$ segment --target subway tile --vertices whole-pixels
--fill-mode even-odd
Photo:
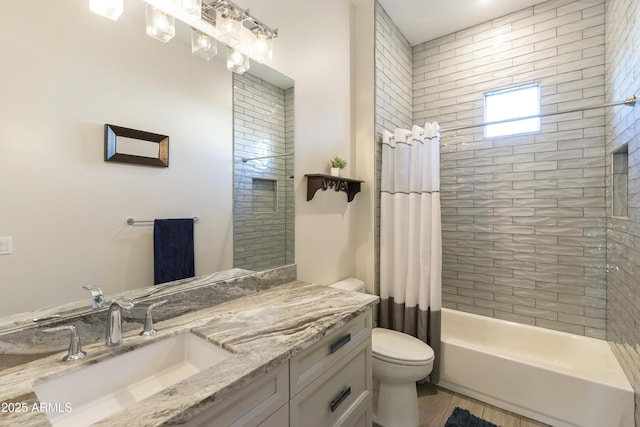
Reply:
[[[559,316],[559,313],[555,311],[542,309],[541,308],[524,306],[514,305],[514,313],[526,316],[533,317],[537,319],[544,319],[554,321],[558,320]]]
[[[474,307],[476,307],[499,310],[503,312],[509,312],[513,311],[513,305],[511,304],[488,300],[482,299],[474,299]]]
[[[574,334],[579,335],[584,335],[584,327],[579,325],[571,324],[558,321],[551,321],[551,320],[536,318],[536,325],[544,328],[551,329]]]
[[[494,293],[494,300],[498,302],[507,303],[507,304],[516,305],[528,307],[534,307],[536,303],[536,299],[532,297],[528,297],[502,294],[498,293]]]
[[[493,310],[491,309],[479,307],[470,304],[463,304],[459,303],[458,306],[458,310],[469,313],[482,315],[490,317],[493,317]]]
[[[490,275],[480,274],[475,274],[473,268],[471,272],[459,272],[458,277],[462,280],[470,281],[474,282],[475,288],[480,289],[486,289],[485,287],[481,288],[478,284],[478,282],[488,284],[493,284],[494,280],[494,277]]]
[[[494,281],[494,285],[500,285],[513,288],[514,293],[516,288],[522,288],[535,289],[535,281],[530,279],[511,277],[496,277]]]
[[[494,312],[494,317],[498,319],[530,325],[535,326],[535,318],[515,313],[503,312],[497,309]]]
[[[459,304],[472,305],[474,304],[474,299],[471,297],[467,297],[460,295],[445,293],[443,293],[442,298],[443,302]]]
[[[545,189],[554,189],[558,187],[558,181],[552,179],[548,180],[539,180],[525,181],[513,182],[513,189],[519,190],[534,189],[532,190]]]
[[[481,299],[487,301],[493,301],[495,295],[491,292],[481,291],[479,290],[462,288],[457,290],[459,295],[476,299]],[[474,299],[474,305],[478,305],[476,301]]]
[[[542,309],[553,311],[560,313],[564,313],[581,316],[585,314],[585,307],[580,305],[566,304],[553,301],[547,301],[538,299],[536,302],[536,307]],[[589,317],[594,317],[593,315]]]
[[[531,244],[510,242],[495,242],[492,248],[503,251],[509,251],[523,253],[532,252],[536,252],[536,246]]]
[[[587,326],[592,328],[605,329],[606,327],[606,319],[599,319],[582,316],[564,313],[560,312],[558,315],[558,320],[564,322],[583,326]]]
[[[557,302],[558,294],[555,292],[538,289],[518,288],[514,288],[513,295],[520,298],[534,298],[537,305],[541,302]]]
[[[482,290],[494,293],[494,299],[496,294],[505,295],[512,295],[515,288],[511,286],[494,284],[494,283],[486,281],[481,282],[475,282],[475,289]]]

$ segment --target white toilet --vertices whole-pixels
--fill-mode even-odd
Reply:
[[[417,427],[419,424],[416,382],[428,376],[433,368],[434,352],[427,344],[412,336],[392,330],[381,328],[374,328],[372,332],[372,366],[374,382],[373,421],[384,427]],[[352,277],[329,285],[330,287],[357,292],[365,292],[365,283]]]

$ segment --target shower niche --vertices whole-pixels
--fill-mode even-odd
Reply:
[[[611,193],[612,197],[612,216],[619,218],[628,218],[628,145],[626,144],[619,149],[612,153],[612,158]]]

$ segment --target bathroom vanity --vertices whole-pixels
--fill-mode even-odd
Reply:
[[[97,411],[92,416],[96,425],[170,425],[211,426],[244,425],[283,426],[371,425],[371,352],[372,306],[379,299],[375,296],[348,292],[298,281],[258,290],[216,305],[156,322],[157,334],[151,337],[139,336],[139,330],[126,331],[121,349],[108,348],[101,342],[82,344],[88,356],[75,362],[63,362],[64,351],[0,371],[0,398],[4,411],[0,415],[0,425],[26,426],[55,424],[83,411],[91,415],[92,395],[96,401],[113,391],[133,395],[133,385],[112,385],[110,379],[127,366],[140,363],[140,370],[170,358],[178,344],[164,347],[183,336],[201,346],[214,346],[221,356],[217,361],[205,360],[197,372],[168,385],[162,385],[149,396],[136,397],[124,406]],[[48,384],[61,389],[56,402],[40,401]],[[97,374],[85,384],[81,378],[90,369],[96,369]],[[86,388],[78,397],[64,390]],[[197,359],[200,349],[184,351]],[[69,336],[62,334],[58,339],[67,341]],[[74,403],[63,399],[80,399]]]

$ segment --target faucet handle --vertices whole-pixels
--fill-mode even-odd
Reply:
[[[90,292],[92,297],[92,308],[95,309],[104,308],[105,302],[103,292],[101,288],[95,285],[83,285],[82,287]]]
[[[115,299],[117,300],[112,300],[111,305],[115,304],[121,308],[122,309],[129,309],[134,308],[135,304],[132,300],[128,299]]]
[[[50,333],[67,330],[71,331],[71,336],[68,354],[61,360],[66,361],[73,361],[84,357],[88,354],[86,352],[82,351],[81,347],[80,336],[77,329],[74,325],[67,325],[63,326],[55,327],[53,328],[43,329],[43,332]]]
[[[156,334],[157,330],[153,327],[152,309],[153,309],[166,303],[169,300],[163,300],[158,302],[151,304],[146,308],[146,311],[143,330],[140,334],[140,336],[150,336]]]

